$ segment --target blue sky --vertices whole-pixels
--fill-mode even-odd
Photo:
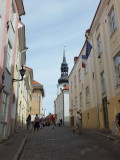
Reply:
[[[26,14],[26,15],[21,17],[26,27],[26,41],[28,49],[27,54],[27,61],[26,65],[33,69],[34,75],[34,80],[38,81],[39,83],[43,84],[45,91],[45,96],[43,100],[43,108],[46,109],[46,115],[54,112],[54,101],[57,96],[57,84],[61,74],[60,69],[63,58],[63,50],[66,45],[66,58],[69,68],[69,74],[74,64],[74,57],[79,55],[81,49],[84,43],[85,39],[85,32],[90,26],[96,10],[100,0],[23,0]]]

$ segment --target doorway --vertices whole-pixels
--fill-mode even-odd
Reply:
[[[109,123],[108,116],[108,112],[107,101],[107,97],[106,97],[102,99],[103,108],[103,112],[104,122],[104,126],[105,128],[109,128]]]

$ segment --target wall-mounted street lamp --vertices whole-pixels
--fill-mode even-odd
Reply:
[[[25,76],[25,68],[24,70],[23,65],[21,70],[19,70],[21,77],[21,79],[14,79],[13,77],[13,82],[22,81],[23,79],[24,74]]]

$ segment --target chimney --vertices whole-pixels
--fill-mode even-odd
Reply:
[[[78,59],[78,57],[74,57],[74,63],[75,65]]]
[[[85,36],[87,40],[88,38],[90,33],[90,29],[87,29],[85,33]]]

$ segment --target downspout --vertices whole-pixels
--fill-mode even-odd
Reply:
[[[64,124],[64,90],[63,92],[63,126]]]
[[[40,116],[40,94],[39,96],[39,118]],[[41,93],[41,90],[40,91]]]

